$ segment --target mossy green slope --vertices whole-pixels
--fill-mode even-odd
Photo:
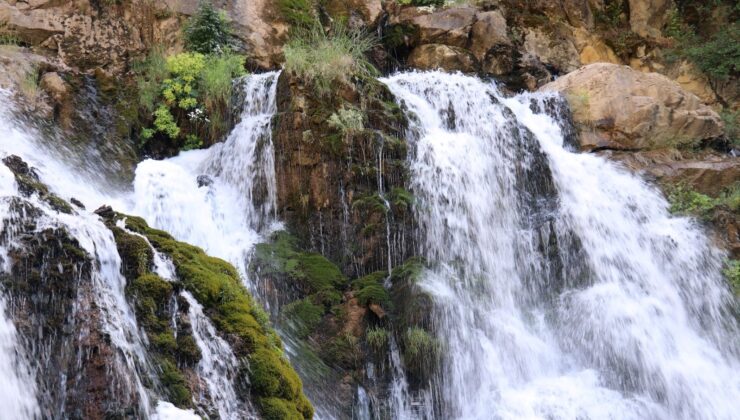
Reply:
[[[308,419],[313,417],[313,407],[303,393],[301,380],[282,353],[281,341],[269,325],[268,317],[243,286],[238,273],[232,265],[220,259],[208,256],[202,249],[176,240],[166,232],[150,228],[143,219],[116,214],[114,220],[125,219],[127,229],[145,236],[157,250],[169,256],[174,264],[179,281],[203,306],[205,311],[221,334],[231,345],[237,358],[246,358],[249,363],[245,364],[243,374],[248,377],[250,395],[260,409],[264,419]],[[147,281],[142,287],[152,286],[152,291],[158,288]]]

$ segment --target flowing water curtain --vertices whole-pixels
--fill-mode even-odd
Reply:
[[[434,297],[437,334],[445,341],[442,368],[428,388],[436,393],[437,416],[474,419],[538,417],[557,418],[732,418],[740,395],[736,325],[728,310],[732,298],[720,275],[722,253],[712,247],[703,233],[687,219],[670,217],[660,194],[644,182],[596,156],[571,152],[567,146],[562,104],[555,96],[534,94],[505,99],[493,85],[467,76],[431,72],[399,74],[384,80],[407,106],[413,123],[410,131],[412,184],[425,255],[434,265],[421,284]]]

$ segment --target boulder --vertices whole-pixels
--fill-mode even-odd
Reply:
[[[542,63],[550,66],[563,73],[568,73],[578,68],[580,64],[578,51],[575,46],[571,34],[564,34],[559,31],[549,34],[542,30],[538,29],[527,29],[524,41],[524,50],[528,53],[538,58]]]
[[[477,9],[472,7],[453,7],[431,12],[426,8],[417,8],[407,7],[393,13],[389,23],[398,24],[415,28],[419,36],[418,40],[420,44],[436,43],[459,47],[467,47],[468,39],[476,17]]]
[[[481,12],[476,15],[476,21],[472,27],[470,46],[471,51],[479,61],[483,61],[486,55],[493,47],[501,45],[508,46],[512,44],[508,37],[506,20],[500,11],[496,10],[495,11]]]
[[[412,67],[423,70],[432,70],[441,69],[447,71],[475,72],[478,66],[475,58],[469,51],[462,48],[438,44],[427,44],[416,47],[409,56],[407,64]]]
[[[362,25],[371,27],[376,25],[383,10],[382,5],[380,0],[327,0],[324,5],[327,12],[334,18],[339,17],[347,18],[350,22],[359,20]]]
[[[696,144],[704,140],[723,136],[723,125],[718,114],[705,104],[696,96],[684,90],[675,82],[658,73],[643,73],[626,66],[603,63],[596,63],[584,67],[543,86],[540,90],[559,92],[566,96],[573,112],[574,121],[580,130],[580,144],[585,149],[607,148],[616,149],[631,149],[662,148]]]

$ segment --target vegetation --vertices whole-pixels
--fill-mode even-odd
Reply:
[[[740,148],[740,111],[734,111],[727,109],[725,109],[720,112],[720,117],[721,117],[725,127],[725,136],[729,142],[731,146],[736,148]]]
[[[298,337],[305,338],[309,336],[320,323],[325,311],[324,307],[313,303],[308,297],[291,303],[285,306],[282,311],[282,315],[289,321],[290,325]]]
[[[216,10],[209,1],[201,1],[198,11],[189,21],[184,30],[186,49],[203,54],[220,54],[231,50],[232,31],[228,19],[223,11]]]
[[[680,184],[669,189],[667,196],[670,206],[671,213],[682,215],[691,215],[703,218],[707,218],[714,209],[720,206],[725,207],[734,212],[740,211],[740,183],[736,183],[720,194],[718,198],[713,198],[694,190],[685,184]]]
[[[297,418],[312,418],[313,409],[303,393],[301,381],[282,353],[280,340],[270,326],[266,315],[245,289],[234,267],[222,260],[208,256],[199,248],[177,241],[165,232],[150,228],[140,217],[126,217],[126,228],[145,236],[155,248],[169,256],[175,265],[177,276],[183,287],[191,293],[200,302],[220,333],[231,340],[238,357],[247,357],[249,362],[242,373],[250,378],[251,392],[256,398],[265,418],[273,418],[274,413],[290,413]],[[166,288],[153,276],[146,276],[139,290],[144,290],[152,300],[137,298],[136,302],[143,302],[141,308],[147,311],[158,310],[152,307],[168,301],[157,298]],[[176,377],[172,377],[168,386],[177,395],[181,390]],[[163,337],[154,337],[157,344],[166,348],[172,344],[170,340]],[[192,348],[186,341],[184,358],[190,355]],[[172,371],[165,369],[167,365],[163,364],[163,374],[170,375]],[[116,215],[114,219],[121,220],[124,215]]]
[[[670,11],[669,19],[664,31],[666,35],[674,39],[675,45],[667,54],[668,60],[687,59],[693,63],[712,80],[724,80],[731,76],[736,76],[740,70],[740,22],[731,19],[729,23],[713,29],[711,33],[701,34],[698,26],[711,14],[712,9],[722,4],[722,0],[714,0],[701,5],[696,2],[678,1],[676,7]],[[696,15],[695,21],[690,23],[684,18],[691,15]],[[740,13],[740,6],[735,3],[733,13]]]
[[[389,338],[389,334],[387,330],[381,327],[371,327],[366,330],[366,341],[370,348],[374,351],[379,354],[383,353],[387,347]]]
[[[733,290],[736,295],[740,295],[740,260],[731,260],[727,262],[726,268],[723,271],[724,276],[725,276]]]
[[[428,373],[426,367],[433,364],[439,354],[439,347],[437,341],[424,329],[420,327],[414,326],[408,328],[403,336],[403,344],[404,348],[403,355],[406,368],[416,375],[421,376]]]
[[[378,271],[355,280],[352,284],[353,289],[356,290],[356,296],[362,305],[368,305],[372,303],[378,304],[387,308],[390,303],[390,297],[387,291],[382,284],[387,275],[387,272]]]
[[[282,15],[289,24],[295,28],[310,28],[317,25],[318,21],[316,11],[316,4],[315,0],[278,0],[277,3],[280,11]]]
[[[178,149],[187,150],[210,144],[225,134],[228,128],[228,114],[234,78],[245,74],[244,66],[245,58],[232,52],[231,29],[223,13],[218,11],[208,2],[202,2],[197,13],[189,21],[184,31],[186,52],[166,57],[161,47],[154,47],[146,58],[135,66],[141,112],[146,122],[140,134],[141,145],[145,146],[154,139],[171,144]]]
[[[326,96],[333,91],[337,83],[348,83],[353,76],[368,76],[375,75],[377,71],[364,55],[377,43],[374,38],[364,33],[350,30],[341,25],[335,25],[327,32],[319,24],[308,28],[297,30],[284,48],[286,70],[294,73],[311,85],[320,96]]]

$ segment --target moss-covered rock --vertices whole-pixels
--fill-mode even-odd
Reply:
[[[266,417],[277,412],[290,412],[302,416],[297,418],[312,418],[313,408],[303,394],[301,380],[282,353],[280,340],[270,327],[268,317],[247,292],[235,268],[225,261],[207,255],[202,249],[176,240],[165,232],[150,228],[143,219],[110,212],[102,212],[107,218],[108,226],[116,232],[116,236],[127,249],[144,255],[139,248],[131,245],[134,241],[129,234],[115,227],[116,220],[125,220],[126,229],[144,236],[159,251],[170,257],[175,267],[178,281],[174,286],[186,289],[196,298],[221,334],[231,345],[236,357],[246,357],[249,363],[239,372],[249,378],[239,383],[249,383],[251,387],[240,387],[251,395],[240,395],[258,402]],[[162,370],[161,380],[176,405],[185,401],[190,390],[180,378],[182,374],[168,354],[173,343],[174,335],[170,340],[167,325],[158,312],[168,304],[173,290],[173,285],[150,273],[137,277],[130,287],[137,303],[137,318],[140,310],[150,327],[150,340],[165,357],[160,363]],[[183,338],[179,335],[174,344],[177,348],[174,356],[181,362],[192,362],[199,357],[195,343],[191,339]],[[324,278],[317,275],[317,268],[298,264],[292,270],[305,269],[304,279],[310,283],[315,280],[322,284]],[[137,255],[129,255],[130,259],[137,260]]]

